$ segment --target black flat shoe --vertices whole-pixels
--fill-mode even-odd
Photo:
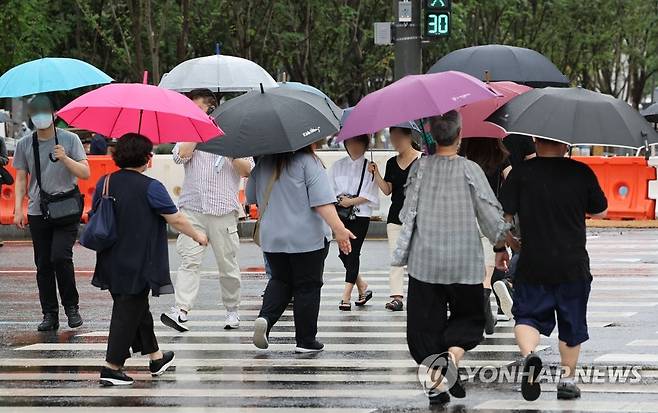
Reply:
[[[543,364],[541,358],[534,353],[530,353],[524,360],[521,388],[523,398],[528,401],[533,401],[538,399],[541,393],[541,388],[537,380],[540,374]]]
[[[572,400],[577,399],[581,397],[581,391],[575,383],[568,383],[560,382],[557,386],[557,400]]]
[[[398,299],[393,299],[393,300],[385,304],[385,308],[389,310],[394,312],[397,311],[402,311],[404,306],[402,301]]]
[[[43,321],[39,324],[37,329],[41,332],[58,330],[59,326],[59,322],[57,313],[45,313],[43,319]]]
[[[428,396],[430,405],[441,405],[446,404],[450,402],[450,396],[448,392],[440,392],[435,390],[431,390]]]
[[[68,320],[68,326],[71,328],[76,328],[82,326],[83,322],[83,320],[81,316],[77,307],[72,307],[64,309],[67,316]]]
[[[356,307],[357,306],[364,306],[373,296],[373,292],[370,290],[366,290],[363,294],[359,294],[359,300],[355,302]]]

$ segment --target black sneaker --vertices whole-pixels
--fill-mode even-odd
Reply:
[[[524,360],[521,388],[523,398],[528,401],[533,401],[538,399],[541,393],[541,388],[537,379],[540,375],[543,364],[541,358],[534,353],[530,353]]]
[[[150,361],[149,365],[149,369],[153,377],[159,376],[165,372],[172,364],[175,358],[174,352],[170,351],[165,351],[162,358],[158,360],[154,360]]]
[[[436,390],[430,390],[429,395],[428,393],[429,403],[431,405],[442,405],[450,402],[450,394],[447,392],[440,392]]]
[[[132,385],[135,381],[130,377],[128,376],[120,370],[114,370],[107,367],[102,367],[100,377],[100,381],[101,385],[106,386],[115,386]]]
[[[77,306],[73,306],[75,307],[70,307],[65,309],[65,312],[68,318],[68,326],[71,328],[76,328],[82,326],[83,322],[83,320],[79,313],[79,310]]]
[[[312,343],[306,344],[297,344],[296,348],[295,349],[295,353],[317,353],[323,351],[325,345],[321,343],[316,340]]]
[[[59,329],[59,322],[57,313],[45,313],[43,317],[43,321],[38,325],[38,331],[53,331]]]
[[[571,383],[559,382],[557,386],[557,400],[570,400],[577,399],[581,397],[581,391],[575,383]]]

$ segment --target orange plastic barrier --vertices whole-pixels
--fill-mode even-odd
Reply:
[[[79,180],[78,184],[81,192],[85,196],[84,203],[84,213],[82,219],[83,223],[88,221],[88,212],[91,208],[91,206],[96,184],[100,177],[108,173],[118,170],[111,157],[112,156],[89,156],[88,161],[90,165],[91,175],[89,179],[85,180]],[[14,216],[15,196],[14,185],[11,186],[3,185],[0,196],[0,224],[13,224]],[[13,167],[13,159],[10,158],[10,162],[7,168],[10,173],[15,177],[15,171]],[[24,210],[26,215],[27,209],[27,197],[24,202]]]
[[[646,160],[642,157],[575,157],[573,158],[588,165],[593,169],[608,200],[609,207],[607,219],[622,219],[645,220],[655,218],[655,201],[648,198],[648,191],[649,181],[656,180],[656,169],[649,166]]]

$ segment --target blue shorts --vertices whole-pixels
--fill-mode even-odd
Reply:
[[[576,346],[588,340],[587,315],[587,305],[591,287],[591,280],[581,280],[552,285],[544,284],[531,284],[520,282],[514,284],[513,306],[512,311],[516,325],[526,325],[536,328],[542,335],[550,336],[556,325],[556,316],[559,335],[559,340],[564,342],[570,347]]]

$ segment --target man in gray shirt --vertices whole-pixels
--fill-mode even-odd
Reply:
[[[37,268],[37,282],[42,310],[44,317],[42,322],[38,327],[39,332],[59,329],[57,289],[59,289],[61,300],[71,328],[79,327],[83,322],[78,310],[79,295],[76,289],[72,250],[77,236],[79,223],[64,225],[55,225],[44,218],[40,205],[40,190],[36,175],[33,145],[35,136],[38,144],[39,162],[41,173],[41,189],[48,194],[57,194],[71,191],[76,187],[78,178],[89,179],[90,171],[85,152],[81,142],[77,135],[54,127],[53,105],[45,95],[37,95],[29,101],[28,108],[31,119],[37,131],[21,139],[17,144],[13,164],[16,170],[16,200],[14,218],[14,223],[22,230],[28,223],[33,242],[34,255]],[[23,207],[23,200],[26,194],[26,186],[29,200],[26,223]],[[30,174],[29,185],[27,179]]]

